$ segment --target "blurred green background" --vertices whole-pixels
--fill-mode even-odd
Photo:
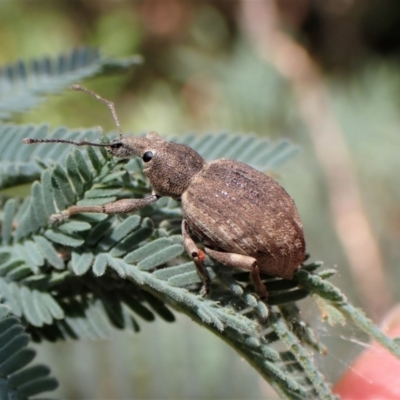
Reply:
[[[287,138],[302,146],[303,152],[274,175],[295,200],[304,223],[308,250],[313,259],[323,260],[328,267],[337,266],[338,273],[334,281],[356,305],[363,307],[371,318],[379,322],[383,314],[400,299],[398,284],[400,280],[400,187],[398,181],[400,162],[400,6],[397,0],[302,0],[205,1],[155,0],[131,1],[73,0],[36,1],[0,0],[0,64],[57,54],[84,45],[99,46],[104,55],[115,57],[142,54],[144,64],[125,74],[93,80],[86,85],[115,102],[124,131],[137,132],[155,129],[165,137],[190,132],[250,132],[276,140]],[[160,321],[143,326],[142,333],[115,332],[110,341],[50,344],[38,345],[39,357],[50,366],[62,383],[57,396],[69,399],[249,399],[275,398],[255,372],[221,341],[178,315],[178,323],[170,325]],[[48,123],[52,126],[84,127],[100,125],[107,131],[115,128],[105,106],[76,93],[66,92],[24,115],[15,117],[15,123]],[[352,332],[334,331],[325,327],[318,312],[311,302],[306,302],[302,314],[317,330],[330,353],[320,360],[321,367],[331,381],[335,381],[362,347],[352,343]]]

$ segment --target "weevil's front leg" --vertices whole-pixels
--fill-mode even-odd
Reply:
[[[159,196],[155,195],[150,196],[142,199],[124,199],[102,205],[94,206],[72,206],[58,214],[55,214],[50,217],[52,222],[58,222],[68,218],[72,215],[83,213],[94,213],[117,214],[123,214],[133,212],[138,210],[141,208],[158,200]]]
[[[255,291],[262,301],[266,302],[268,297],[268,292],[266,287],[262,281],[260,275],[260,271],[256,259],[250,256],[240,255],[241,254],[227,253],[216,251],[205,247],[207,254],[222,264],[229,267],[246,270],[250,272],[251,279],[255,289]]]
[[[183,219],[182,224],[182,228],[183,244],[186,250],[189,255],[193,260],[196,266],[198,273],[203,281],[203,287],[200,294],[208,295],[210,291],[211,279],[204,265],[205,255],[204,251],[198,248],[194,241],[190,236],[189,230],[186,219]]]

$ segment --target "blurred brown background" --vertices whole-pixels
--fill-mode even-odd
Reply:
[[[1,0],[0,5],[0,64],[59,53],[86,44],[100,47],[104,55],[115,56],[142,55],[145,61],[143,65],[123,75],[93,80],[87,85],[116,103],[123,127],[127,131],[157,130],[164,136],[195,132],[250,132],[276,140],[285,137],[302,146],[303,152],[279,171],[276,177],[295,199],[305,226],[308,250],[313,258],[339,269],[334,282],[376,322],[400,297],[398,286],[400,279],[400,187],[398,183],[400,139],[400,3],[395,0],[234,0],[194,1],[184,0],[102,1],[97,0],[65,1],[35,1]],[[87,342],[40,345],[38,349],[43,360],[51,365],[62,384],[58,395],[70,399],[144,399],[266,399],[268,390],[254,371],[221,342],[180,316],[176,324],[142,324],[144,332],[137,335],[117,332],[109,342]],[[23,116],[17,116],[16,123],[48,121],[52,126],[65,125],[69,127],[102,125],[105,130],[113,129],[112,119],[102,105],[66,92]],[[351,343],[352,332],[334,334],[321,323],[319,315],[305,306],[304,315],[317,329],[331,354],[321,359],[321,367],[331,381],[335,380],[362,347]]]

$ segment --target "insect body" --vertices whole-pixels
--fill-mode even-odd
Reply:
[[[181,201],[183,213],[182,230],[184,247],[193,260],[204,282],[205,292],[209,291],[210,279],[204,265],[205,253],[224,265],[249,271],[257,294],[263,299],[267,299],[267,290],[260,277],[260,272],[291,280],[295,270],[305,258],[305,243],[302,225],[294,202],[282,187],[271,178],[247,165],[237,161],[221,159],[208,163],[193,149],[185,145],[165,141],[153,131],[144,137],[124,137],[120,130],[120,138],[106,145],[58,140],[41,140],[45,142],[59,141],[80,145],[91,145],[106,146],[108,151],[115,157],[129,158],[133,156],[140,157],[143,161],[143,170],[152,185],[152,195],[143,199],[125,199],[99,206],[73,206],[62,212],[63,217],[85,212],[98,212],[112,214],[133,212],[148,204],[153,203],[163,196],[168,196]],[[107,104],[112,111],[118,127],[119,123],[113,104],[86,89],[75,85],[74,89],[85,91]],[[204,244],[204,251],[198,248],[191,234],[197,237]],[[33,139],[24,139],[24,143],[35,143],[41,141]]]

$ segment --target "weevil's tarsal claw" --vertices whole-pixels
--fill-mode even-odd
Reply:
[[[34,140],[35,139],[29,138],[23,138],[21,142],[25,144],[30,144],[35,143]]]
[[[72,84],[70,87],[71,90],[82,90],[82,87],[78,84]]]
[[[202,288],[201,289],[199,293],[200,296],[206,298],[210,296],[211,291],[210,282],[203,282]]]
[[[52,214],[49,218],[48,222],[51,224],[53,224],[57,225],[64,221],[64,220],[68,219],[69,215],[68,211],[66,210],[65,210],[60,213],[58,213]]]

